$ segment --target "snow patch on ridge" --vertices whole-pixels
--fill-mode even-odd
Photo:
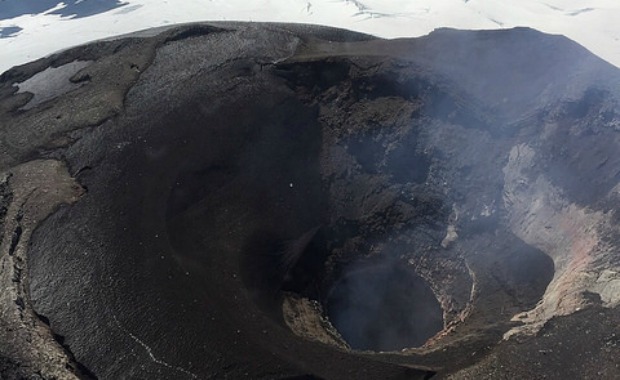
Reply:
[[[13,84],[19,88],[18,93],[28,92],[33,94],[33,98],[21,109],[27,110],[33,108],[42,103],[57,97],[74,89],[80,87],[80,84],[71,82],[70,78],[82,69],[93,63],[89,61],[75,61],[56,68],[49,67],[23,82]]]

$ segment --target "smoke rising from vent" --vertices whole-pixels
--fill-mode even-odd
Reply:
[[[428,285],[410,268],[396,260],[372,262],[358,262],[346,268],[345,272],[328,293],[326,307],[330,320],[353,349],[380,351],[388,351],[421,346],[431,337],[443,328],[441,307]]]

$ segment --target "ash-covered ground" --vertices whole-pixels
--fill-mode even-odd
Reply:
[[[620,198],[620,72],[570,40],[525,29],[469,32],[443,29],[419,39],[384,40],[340,30],[296,25],[212,23],[172,27],[78,47],[6,72],[0,78],[0,378],[269,379],[302,378],[341,379],[447,379],[582,378],[613,379],[620,378],[620,264],[617,208]]]

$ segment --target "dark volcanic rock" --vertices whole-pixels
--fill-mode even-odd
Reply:
[[[424,38],[387,41],[340,30],[298,25],[220,23],[188,25],[149,31],[79,47],[8,71],[0,76],[0,259],[4,268],[0,280],[0,375],[11,379],[31,375],[43,378],[296,378],[357,379],[595,377],[611,379],[620,377],[619,345],[620,266],[616,212],[620,191],[620,72],[569,40],[524,29],[469,32],[441,29]]]

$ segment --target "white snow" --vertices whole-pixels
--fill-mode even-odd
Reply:
[[[207,0],[125,0],[126,5],[88,17],[62,17],[49,11],[2,19],[11,3],[19,0],[0,0],[0,28],[18,27],[22,29],[8,37],[0,38],[0,72],[66,48],[99,39],[157,26],[196,21],[265,21],[309,23],[340,27],[388,38],[422,36],[439,27],[450,27],[464,29],[493,29],[526,26],[548,33],[565,35],[614,65],[620,67],[620,0],[459,0]],[[67,4],[60,2],[54,9],[63,9]]]

